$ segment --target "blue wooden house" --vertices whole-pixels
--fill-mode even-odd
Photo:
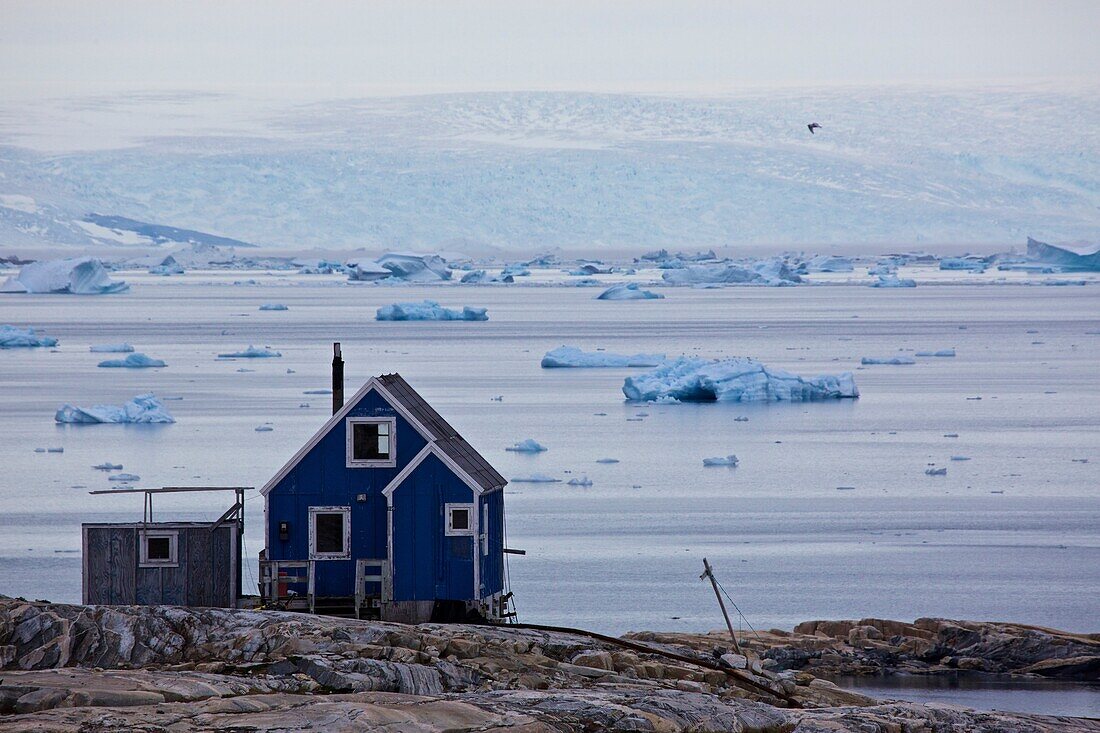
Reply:
[[[371,378],[345,405],[342,400],[343,364],[337,343],[333,367],[333,415],[261,490],[265,500],[266,549],[261,558],[261,594],[266,604],[319,612],[366,616],[413,623],[474,618],[499,619],[510,617],[505,572],[503,477],[397,373]]]

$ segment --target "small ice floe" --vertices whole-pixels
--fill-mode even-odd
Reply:
[[[510,284],[514,283],[514,276],[511,274],[503,274],[496,276],[489,275],[484,269],[478,269],[466,273],[459,281],[463,284],[475,284],[498,283]]]
[[[64,453],[64,447],[49,447],[45,449],[47,453]]]
[[[165,367],[166,363],[162,360],[152,358],[140,352],[129,353],[125,358],[119,359],[110,359],[99,362],[97,366],[103,368],[129,368],[133,369],[144,368],[154,368]]]
[[[290,368],[287,368],[285,373],[288,374],[292,374],[296,373],[296,371]]]
[[[269,358],[282,357],[281,353],[273,350],[268,347],[256,347],[250,344],[247,348],[241,351],[224,353],[217,354],[218,358]]]
[[[650,413],[646,412],[638,412],[634,414],[637,417],[648,417]]]
[[[736,455],[731,454],[723,457],[711,457],[703,459],[703,465],[707,467],[718,467],[722,466],[727,467],[737,467],[739,460]]]
[[[123,468],[123,464],[114,464],[110,462],[106,462],[92,466],[95,470],[109,471],[120,470]]]
[[[503,400],[503,395],[497,395],[490,398],[490,401],[502,402]]]
[[[979,396],[970,396],[965,398],[968,401],[981,401],[983,397]]]
[[[1072,462],[1084,464],[1089,462],[1089,458],[1074,458],[1070,460]]]
[[[958,438],[960,434],[954,433],[947,433],[949,434],[944,434],[943,437],[948,438]]]
[[[620,459],[610,458],[601,458],[596,460],[596,463],[601,464],[616,464],[620,462]]]
[[[896,273],[892,273],[879,274],[877,280],[869,285],[869,287],[876,288],[916,288],[916,280],[899,278]]]
[[[585,475],[575,478],[570,479],[567,483],[567,485],[572,486],[590,487],[594,483]]]
[[[655,401],[662,397],[672,397],[685,402],[720,402],[791,401],[795,402],[858,397],[859,393],[852,372],[804,378],[781,370],[771,369],[753,359],[738,357],[711,359],[696,357],[680,357],[663,364],[653,371],[626,378],[622,390],[627,399],[633,401]]]
[[[9,293],[54,294],[74,294],[83,295],[116,293],[129,289],[125,281],[112,281],[99,259],[88,257],[70,259],[39,261],[25,265],[17,275],[8,278],[0,287],[0,292]]]
[[[315,389],[303,391],[303,394],[310,395],[332,395],[332,389]]]
[[[115,474],[108,477],[108,481],[117,482],[132,482],[139,481],[141,477],[135,474],[125,473],[118,473],[120,474]]]
[[[38,447],[34,449],[35,454],[36,453],[46,453],[47,449],[43,447]]]
[[[93,353],[131,353],[135,351],[135,347],[127,343],[122,343],[118,344],[91,345],[88,350]]]
[[[861,365],[912,365],[916,363],[914,357],[900,355],[891,357],[861,357]]]
[[[278,303],[268,303],[259,306],[258,310],[263,311],[286,311],[290,309],[284,304]]]
[[[599,300],[615,300],[619,301],[630,300],[642,300],[663,299],[665,295],[646,290],[641,289],[637,283],[631,283],[627,284],[619,284],[609,287],[595,298]]]
[[[959,455],[950,456],[950,460],[958,462],[971,460],[971,457],[967,456]]]
[[[255,370],[241,367],[241,368],[236,369],[236,372],[241,373],[250,373],[255,372]]]
[[[10,325],[0,325],[0,349],[13,348],[25,348],[52,347],[58,345],[58,340],[52,337],[36,335],[34,327],[23,329]]]
[[[954,348],[950,348],[948,349],[944,349],[933,351],[918,351],[915,355],[919,357],[956,357],[956,352]]]
[[[947,473],[947,467],[933,467],[925,469],[925,475],[934,476],[945,476]]]
[[[529,475],[513,477],[510,482],[517,483],[560,483],[561,479],[539,473]]]
[[[842,491],[853,491],[857,488],[853,486],[838,486],[835,490]]]
[[[152,393],[137,396],[122,406],[104,405],[82,408],[67,404],[58,409],[55,415],[55,422],[68,424],[127,423],[141,424],[164,423],[172,423],[176,421]]]
[[[535,453],[547,451],[547,448],[531,438],[517,442],[505,449],[506,451],[530,453]]]
[[[254,430],[256,432],[269,432],[273,431],[273,427],[271,425],[265,424],[255,427]]]
[[[992,494],[1005,494],[1004,490],[990,490],[991,495]]]
[[[749,418],[746,416],[738,416],[734,418],[735,423],[736,422],[748,422]]]
[[[543,357],[541,363],[541,368],[608,368],[631,367],[656,367],[667,359],[664,354],[649,354],[641,353],[630,355],[623,355],[599,351],[593,352],[586,352],[576,347],[563,345],[547,352]]]
[[[488,321],[487,308],[465,306],[460,310],[443,307],[437,301],[425,300],[417,303],[396,303],[378,308],[376,314],[376,320],[381,321]]]

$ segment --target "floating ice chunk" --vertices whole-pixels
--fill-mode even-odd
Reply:
[[[0,325],[0,348],[25,348],[52,347],[58,345],[58,340],[52,337],[36,335],[34,328],[21,329],[11,325]]]
[[[916,356],[923,357],[956,357],[956,352],[954,348],[950,348],[934,351],[920,351],[916,352]]]
[[[736,455],[732,454],[722,457],[711,457],[703,459],[703,465],[707,467],[715,467],[720,466],[731,467],[735,467],[738,465],[739,461]]]
[[[160,263],[149,268],[147,273],[156,275],[167,276],[182,274],[185,272],[184,268],[176,259],[173,255],[167,255]]]
[[[109,462],[106,462],[93,466],[94,469],[98,470],[107,471],[120,470],[124,467],[122,464],[114,464]]]
[[[135,351],[135,349],[132,345],[125,343],[119,344],[95,345],[90,346],[89,351],[93,353],[130,353]]]
[[[165,362],[161,360],[152,358],[140,352],[136,352],[128,355],[122,359],[115,359],[102,361],[96,366],[107,368],[147,368],[162,367],[167,366]]]
[[[899,278],[895,272],[890,272],[885,274],[879,274],[877,281],[870,284],[869,286],[875,288],[913,288],[917,286],[915,280]]]
[[[895,356],[891,357],[861,357],[861,364],[866,365],[912,365],[916,363],[915,358],[908,356]]]
[[[610,458],[601,458],[596,460],[596,463],[601,464],[616,464],[620,462],[620,459]]]
[[[254,428],[254,432],[269,432],[273,431],[273,427],[269,425],[261,425]]]
[[[529,475],[513,477],[510,482],[517,483],[560,483],[561,479],[539,473]]]
[[[504,398],[503,399],[503,395],[497,395],[490,398],[490,401],[502,402]]]
[[[628,300],[639,300],[664,299],[664,295],[641,289],[637,283],[630,283],[613,285],[602,292],[596,299],[603,300],[615,300],[619,301]]]
[[[108,294],[126,290],[128,286],[124,281],[112,281],[101,262],[97,258],[86,257],[68,259],[34,262],[24,266],[18,274],[9,278],[0,287],[0,292],[47,294]]]
[[[250,344],[244,351],[232,352],[218,354],[218,358],[268,358],[281,357],[282,354],[267,347],[256,347]]]
[[[391,270],[372,260],[364,260],[354,263],[348,262],[348,277],[349,281],[373,281],[390,277],[394,274]]]
[[[852,260],[848,257],[833,255],[818,255],[805,262],[803,266],[806,272],[852,272],[854,268]]]
[[[748,422],[749,418],[746,416],[738,416],[734,418],[735,423],[736,422]]]
[[[64,453],[64,447],[50,447],[46,448],[35,448],[33,452],[40,453],[53,453],[55,454]]]
[[[644,354],[624,355],[602,352],[585,352],[576,347],[562,345],[546,353],[542,359],[541,364],[542,368],[592,368],[615,367],[651,367],[658,366],[667,359],[664,354]]]
[[[759,261],[747,266],[732,263],[711,265],[697,265],[679,269],[665,271],[661,277],[669,284],[682,285],[711,284],[719,283],[728,284],[745,284],[788,285],[802,282],[801,278],[791,270],[785,262],[779,259]]]
[[[950,457],[951,461],[961,462],[962,461],[968,461],[972,459],[968,456],[958,455],[954,455]]]
[[[524,264],[516,263],[518,264],[510,264],[504,267],[501,274],[502,277],[523,277],[532,275],[530,269]]]
[[[622,390],[627,399],[633,401],[649,401],[668,396],[687,402],[713,401],[726,402],[783,401],[809,401],[840,398],[855,398],[859,395],[853,375],[849,372],[805,378],[780,370],[773,370],[753,359],[738,357],[719,359],[707,359],[695,357],[679,357],[660,366],[652,372],[626,378]]]
[[[1048,244],[1028,237],[1027,244],[1027,252],[1030,257],[1046,263],[1058,265],[1065,269],[1083,271],[1100,271],[1100,246],[1094,245],[1077,246]]]
[[[174,419],[152,393],[137,396],[122,406],[98,405],[87,408],[76,407],[66,403],[55,413],[55,421],[59,423],[87,424],[104,423],[175,423]]]
[[[332,389],[315,389],[313,390],[309,390],[303,391],[303,394],[312,395],[332,395]]]
[[[532,453],[543,452],[548,449],[533,439],[529,438],[516,443],[505,449],[507,451]]]
[[[509,284],[514,283],[514,276],[511,274],[504,274],[496,276],[490,276],[483,268],[466,273],[460,280],[461,283],[466,284],[503,283]]]
[[[853,491],[857,488],[853,486],[838,486],[835,490],[842,491]]]
[[[988,264],[983,260],[968,258],[944,258],[940,260],[939,267],[940,270],[957,270],[980,272],[984,272]]]
[[[284,304],[278,303],[269,303],[267,304],[262,304],[258,310],[263,311],[286,311],[290,309]]]
[[[572,486],[590,487],[594,483],[585,475],[580,477],[571,479],[567,481],[567,485]]]
[[[958,433],[947,433],[949,434],[944,434],[943,437],[948,438],[956,438],[960,437]]]
[[[134,482],[140,480],[140,476],[128,473],[120,473],[108,477],[108,481],[117,482]]]
[[[947,473],[947,467],[933,467],[925,470],[925,474],[931,476],[945,476]]]
[[[437,302],[430,300],[425,300],[419,303],[397,303],[379,308],[376,314],[376,320],[381,321],[488,321],[487,309],[465,306],[461,311],[443,307]]]
[[[441,256],[434,254],[422,254],[396,252],[384,254],[377,259],[377,264],[389,271],[392,278],[413,282],[431,282],[451,279],[452,273]]]

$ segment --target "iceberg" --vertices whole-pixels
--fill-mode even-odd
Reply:
[[[263,311],[286,311],[290,309],[286,305],[277,303],[270,303],[261,305],[258,310]]]
[[[852,272],[854,268],[852,260],[848,257],[833,255],[818,255],[803,263],[799,269],[808,272]]]
[[[99,470],[106,471],[121,470],[124,466],[121,464],[115,464],[108,462],[104,462],[104,463],[92,466],[94,469]]]
[[[939,263],[939,269],[947,271],[972,271],[980,273],[985,271],[987,264],[984,260],[969,258],[942,258]]]
[[[780,370],[773,370],[753,359],[741,357],[710,359],[695,357],[679,357],[660,366],[652,372],[626,378],[622,390],[629,401],[657,401],[670,396],[684,402],[706,402],[809,401],[858,397],[859,393],[851,372],[805,378]]]
[[[879,275],[877,280],[869,285],[869,287],[878,288],[912,288],[916,287],[916,282],[911,279],[900,279],[895,272],[888,272]]]
[[[514,277],[510,274],[507,275],[491,276],[483,269],[478,269],[466,273],[460,280],[461,283],[466,284],[503,283],[509,284],[514,283]]]
[[[610,458],[601,458],[596,460],[596,463],[601,464],[616,464],[620,462],[620,459]]]
[[[907,356],[895,356],[891,357],[864,357],[860,360],[862,365],[912,365],[917,362],[913,357]]]
[[[65,403],[55,414],[55,422],[69,424],[126,423],[142,424],[161,423],[172,423],[176,421],[152,393],[137,396],[122,406],[98,405],[88,408],[76,407]]]
[[[589,276],[597,274],[610,274],[610,267],[604,267],[596,263],[582,263],[577,267],[568,271],[567,274],[573,276]]]
[[[134,352],[122,359],[112,359],[99,362],[98,367],[111,368],[147,368],[162,367],[167,366],[165,362],[161,360],[152,358],[140,352]]]
[[[548,449],[533,439],[529,438],[516,443],[505,449],[507,451],[532,453],[543,452]]]
[[[708,467],[722,466],[729,467],[735,467],[738,465],[739,461],[736,455],[731,454],[723,457],[712,457],[703,459],[703,466]]]
[[[530,276],[531,272],[529,268],[523,264],[509,264],[502,269],[501,277],[521,277]]]
[[[580,477],[569,479],[566,485],[572,486],[589,487],[593,485],[593,481],[585,475]]]
[[[390,277],[394,274],[391,270],[372,260],[364,260],[357,262],[349,262],[347,266],[348,270],[348,277],[349,281],[373,281]]]
[[[119,344],[95,345],[90,346],[89,351],[93,353],[130,353],[135,351],[135,349],[132,345],[125,343]]]
[[[384,254],[376,260],[377,264],[389,271],[391,277],[410,282],[428,282],[450,280],[452,273],[441,256],[434,254],[420,254],[395,252]]]
[[[560,483],[561,479],[538,473],[530,474],[531,475],[513,477],[510,482],[517,483]]]
[[[663,363],[666,359],[665,354],[644,354],[624,355],[601,352],[585,352],[578,348],[564,345],[546,353],[542,359],[541,364],[542,368],[593,368],[616,367],[654,367]]]
[[[1059,266],[1064,269],[1082,271],[1100,271],[1100,245],[1054,245],[1038,241],[1028,237],[1027,244],[1027,254],[1032,258],[1038,261]]]
[[[167,276],[181,274],[185,273],[183,266],[177,261],[173,255],[167,255],[160,263],[149,268],[147,273],[156,275]]]
[[[929,468],[925,470],[925,474],[931,476],[947,476],[947,467],[940,467],[938,468]]]
[[[265,424],[266,425],[261,425],[254,428],[254,432],[269,432],[273,431],[273,427]]]
[[[7,279],[0,287],[0,292],[43,294],[106,294],[120,292],[129,288],[124,281],[112,281],[101,262],[97,258],[86,257],[69,259],[35,262],[24,266],[18,274]]]
[[[786,262],[777,258],[754,262],[748,266],[731,263],[710,265],[695,265],[679,269],[667,270],[661,275],[665,282],[675,285],[726,284],[753,284],[779,286],[801,283],[802,279],[790,269]]]
[[[956,352],[954,348],[950,348],[934,351],[920,351],[916,352],[916,356],[923,357],[956,357]]]
[[[639,300],[664,299],[664,295],[641,289],[637,283],[631,283],[627,284],[618,284],[610,287],[603,291],[596,299],[601,300],[614,300],[618,301],[627,300]]]
[[[52,347],[58,345],[58,340],[52,337],[36,335],[34,328],[21,329],[11,325],[0,325],[0,349],[13,348],[25,348]]]
[[[108,477],[108,481],[117,482],[130,482],[139,481],[141,477],[135,474],[125,473],[120,473]]]
[[[281,353],[267,348],[261,348],[249,345],[244,351],[232,352],[218,354],[218,358],[267,358],[282,357]]]
[[[417,303],[397,303],[379,308],[376,314],[376,320],[381,321],[488,321],[487,308],[464,306],[461,311],[443,307],[437,302],[429,300]]]

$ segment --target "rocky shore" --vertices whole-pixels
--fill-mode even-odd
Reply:
[[[948,706],[882,702],[843,690],[817,677],[809,658],[795,669],[782,669],[777,653],[814,640],[841,644],[839,626],[804,629],[778,643],[752,648],[744,658],[731,654],[719,635],[633,635],[629,645],[579,634],[520,628],[461,625],[404,625],[269,612],[163,607],[101,607],[40,603],[0,598],[0,732],[13,731],[331,731],[660,731],[886,732],[949,731],[1100,731],[1100,721],[973,711]],[[1077,647],[1068,647],[1064,660],[1076,656]]]

